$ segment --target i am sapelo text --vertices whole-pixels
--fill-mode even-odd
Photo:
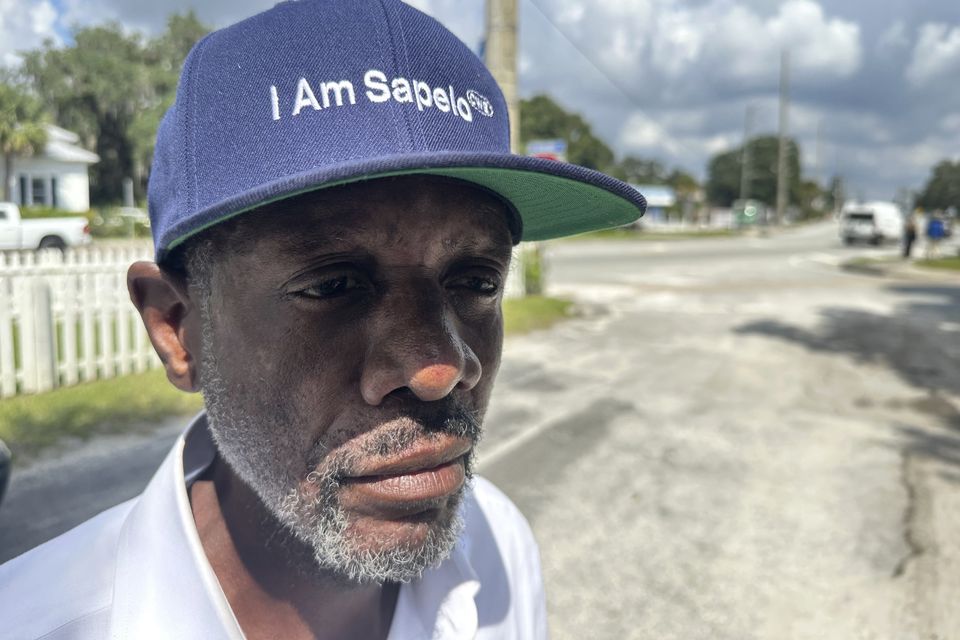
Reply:
[[[486,97],[472,89],[459,96],[453,86],[434,87],[423,81],[398,77],[391,79],[382,71],[372,68],[364,76],[365,98],[372,103],[386,103],[392,101],[402,104],[415,105],[419,111],[434,109],[461,118],[467,122],[474,122],[475,112],[490,118],[494,115],[493,105]],[[350,80],[327,81],[311,84],[307,78],[300,77],[291,92],[283,91],[275,85],[270,86],[271,115],[274,122],[289,117],[297,117],[306,111],[321,111],[327,109],[356,105],[358,98],[356,87]]]

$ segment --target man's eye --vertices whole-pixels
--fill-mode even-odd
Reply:
[[[497,294],[500,289],[500,285],[499,281],[491,277],[475,276],[466,276],[454,280],[452,284],[453,288],[477,293],[482,295],[491,296]]]
[[[339,297],[364,288],[364,283],[358,278],[353,276],[346,275],[327,279],[304,288],[297,292],[300,295],[308,298],[319,299],[330,299]]]

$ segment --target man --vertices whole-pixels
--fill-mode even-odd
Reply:
[[[942,212],[938,210],[929,214],[926,226],[926,244],[925,257],[928,261],[940,258],[940,245],[943,239],[947,236],[946,231],[946,227]]]
[[[503,332],[500,305],[513,244],[626,223],[643,213],[644,199],[627,185],[579,167],[509,155],[509,126],[503,96],[477,58],[437,22],[396,0],[306,0],[285,4],[202,39],[185,62],[176,102],[160,127],[149,191],[157,263],[137,263],[129,269],[128,288],[172,383],[186,392],[202,391],[207,411],[189,426],[143,494],[0,568],[0,614],[5,638],[545,638],[545,609],[536,544],[524,519],[504,495],[472,473],[474,451],[500,359]]]

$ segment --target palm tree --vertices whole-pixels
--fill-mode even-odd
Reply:
[[[47,141],[46,119],[41,102],[13,84],[0,83],[0,153],[3,159],[3,200],[8,201],[12,200],[11,183],[14,157],[35,153],[43,149]]]

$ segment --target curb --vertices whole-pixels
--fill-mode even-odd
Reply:
[[[924,269],[916,267],[910,262],[892,262],[858,263],[848,261],[840,264],[839,268],[844,271],[855,274],[875,277],[898,278],[942,282],[960,283],[960,274],[953,275],[949,270],[939,271],[932,269]]]

